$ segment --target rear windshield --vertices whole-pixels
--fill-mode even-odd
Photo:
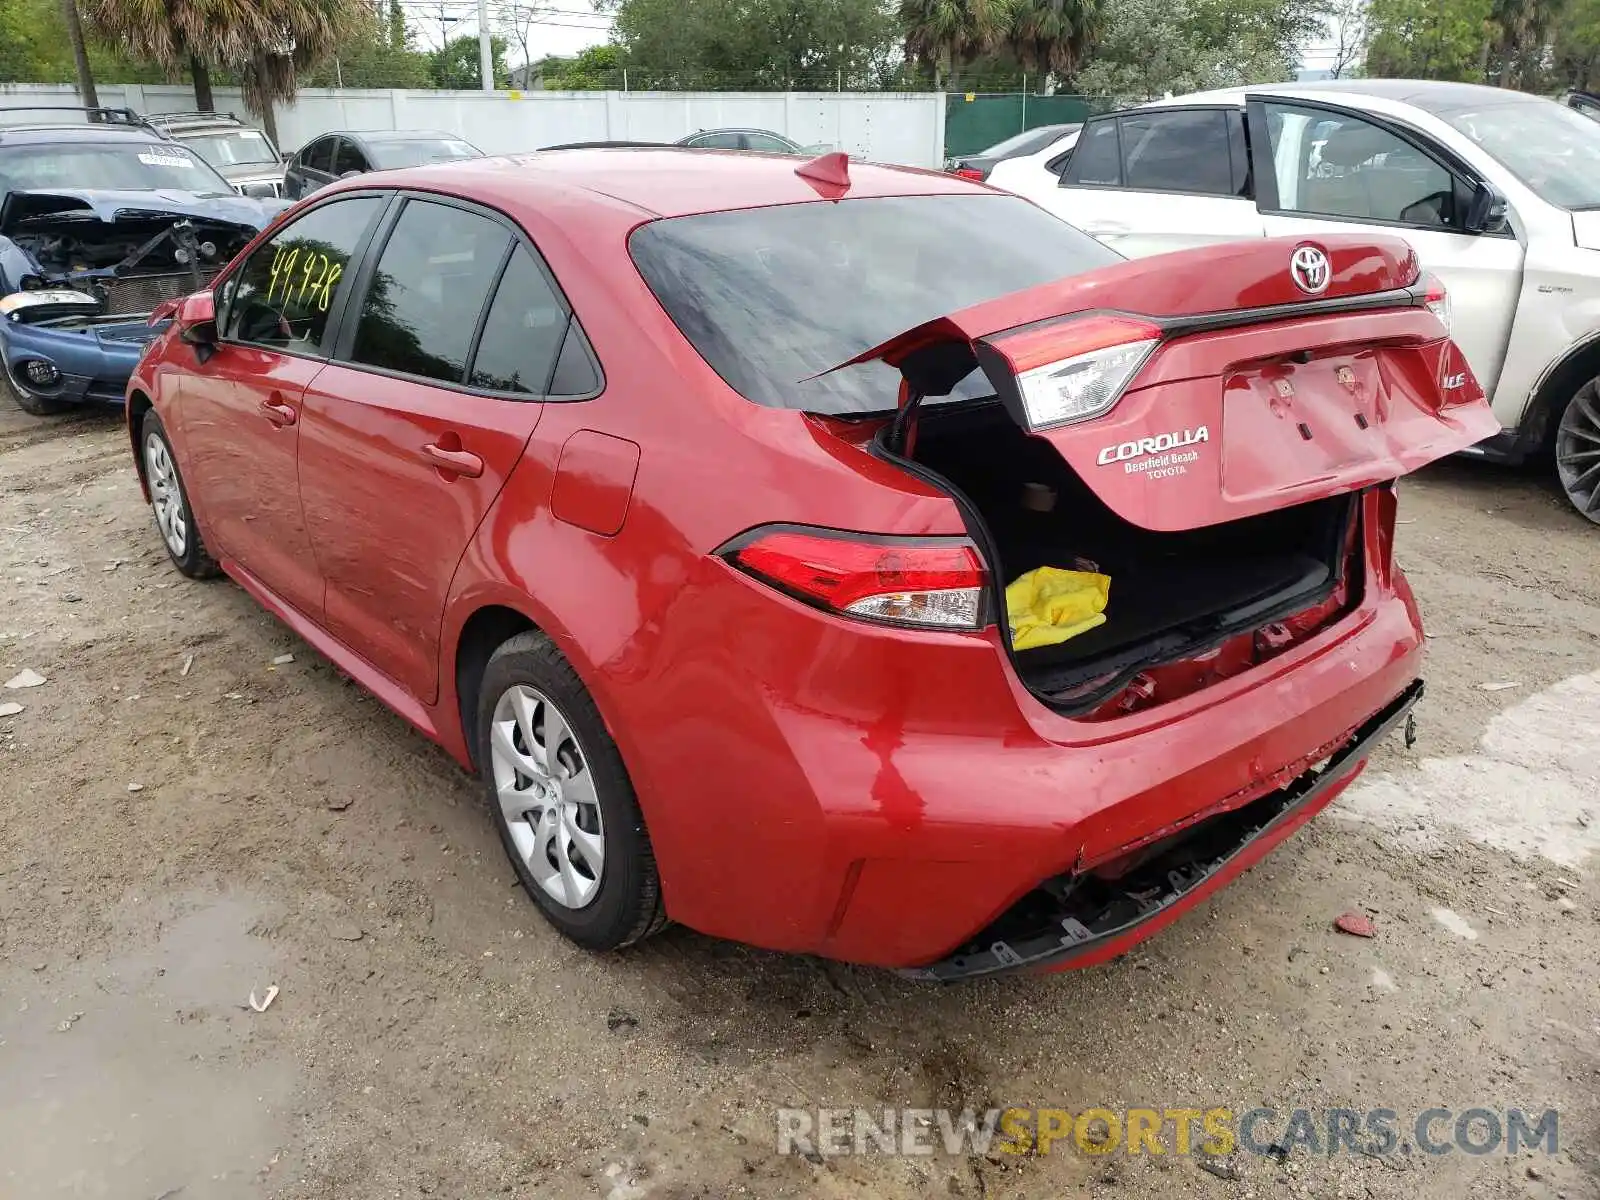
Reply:
[[[842,416],[895,408],[900,373],[880,362],[868,363],[806,380],[930,319],[1009,293],[1120,261],[1116,253],[1023,199],[997,194],[873,198],[749,209],[661,220],[639,227],[629,241],[635,265],[676,325],[712,367],[740,394],[759,404]],[[951,398],[990,392],[976,371]]]

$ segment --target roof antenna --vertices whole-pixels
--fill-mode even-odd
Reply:
[[[795,168],[795,174],[811,183],[818,193],[826,199],[840,199],[851,185],[848,169],[848,155],[840,150],[819,155]]]

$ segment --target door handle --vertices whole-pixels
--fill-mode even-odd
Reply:
[[[473,478],[481,477],[484,469],[483,460],[478,456],[462,449],[451,449],[435,443],[429,443],[422,448],[422,452],[432,465],[441,471],[451,474]]]
[[[297,412],[292,406],[278,401],[269,400],[260,403],[259,410],[268,421],[280,428],[294,425],[297,420]]]

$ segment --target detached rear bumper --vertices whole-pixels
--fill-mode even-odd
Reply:
[[[1166,843],[1147,848],[1141,861],[1115,880],[1066,876],[1046,881],[959,951],[940,962],[900,971],[906,977],[944,982],[1020,970],[1057,970],[1103,962],[1144,939],[1254,864],[1334,799],[1364,766],[1375,742],[1405,720],[1424,690],[1418,679],[1388,706],[1362,725],[1323,765],[1307,770],[1291,783],[1247,805],[1190,827]]]

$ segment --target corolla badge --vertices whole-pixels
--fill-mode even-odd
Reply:
[[[1290,262],[1290,275],[1299,289],[1309,295],[1318,295],[1326,290],[1331,280],[1331,267],[1326,254],[1318,247],[1311,245],[1302,245],[1293,251]]]
[[[1098,465],[1106,466],[1147,455],[1156,455],[1210,441],[1208,426],[1202,425],[1194,429],[1184,429],[1104,447],[1099,452],[1096,460]]]

